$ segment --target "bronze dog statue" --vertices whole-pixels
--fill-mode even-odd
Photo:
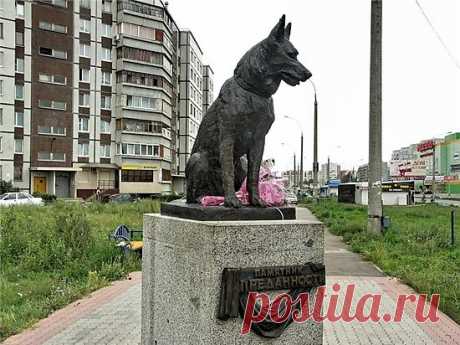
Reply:
[[[310,78],[312,74],[297,59],[298,52],[289,40],[291,28],[290,22],[285,28],[285,16],[283,15],[268,37],[249,50],[238,63],[233,76],[224,83],[217,98],[206,113],[201,123],[191,156],[186,166],[187,196],[187,203],[197,203],[201,197],[206,195],[225,196],[225,207],[239,208],[241,204],[235,193],[241,186],[247,174],[247,188],[251,206],[265,206],[259,195],[258,187],[260,166],[263,155],[266,135],[275,119],[272,96],[277,90],[282,80],[293,87]],[[243,160],[247,156],[247,169]]]

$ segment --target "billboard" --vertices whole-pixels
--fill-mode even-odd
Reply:
[[[417,145],[417,151],[420,152],[424,152],[429,150],[433,150],[434,146],[435,148],[435,144],[434,140],[427,140]]]

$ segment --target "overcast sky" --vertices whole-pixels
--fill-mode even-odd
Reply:
[[[370,0],[231,0],[169,0],[169,9],[180,27],[192,29],[205,54],[205,63],[211,64],[215,72],[215,98],[224,80],[232,76],[237,62],[246,50],[267,36],[282,14],[293,23],[291,40],[300,52],[299,59],[311,71],[318,90],[319,110],[319,163],[327,162],[327,156],[345,168],[351,168],[367,162],[368,151],[370,16]],[[460,71],[451,60],[433,33],[413,0],[384,0],[383,57],[383,160],[390,160],[391,150],[460,129]],[[279,169],[291,168],[293,150],[300,154],[300,130],[295,122],[284,118],[286,114],[301,121],[305,139],[304,169],[311,169],[313,146],[313,91],[309,82],[293,88],[283,83],[274,98],[276,119],[266,141],[265,158],[275,158]],[[419,0],[455,56],[460,60],[460,0]]]

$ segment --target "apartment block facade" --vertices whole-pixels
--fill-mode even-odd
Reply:
[[[202,73],[197,73],[193,80],[197,95],[195,99],[180,100],[181,62],[187,59],[180,47],[181,32],[162,2],[151,0],[136,1],[132,0],[41,0],[32,2],[12,1],[0,1],[0,179],[13,181],[15,187],[25,190],[54,194],[60,197],[89,197],[98,188],[112,192],[150,194],[162,194],[173,192],[173,176],[179,176],[180,138],[181,129],[180,106],[189,109],[202,93]],[[195,119],[194,124],[198,126],[202,116]],[[201,99],[196,111],[201,111]]]
[[[213,103],[214,99],[214,87],[213,83],[214,77],[214,72],[210,65],[204,65],[203,68],[203,113],[206,113],[211,104]]]
[[[191,31],[182,31],[180,34],[180,70],[179,89],[180,91],[178,125],[179,129],[178,136],[179,147],[178,156],[178,176],[184,176],[186,164],[192,150],[193,146],[203,114],[203,53],[194,36]]]

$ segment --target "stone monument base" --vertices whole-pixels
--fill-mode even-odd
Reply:
[[[295,220],[273,221],[200,221],[177,218],[155,214],[146,214],[144,219],[143,277],[142,290],[142,345],[193,345],[262,344],[317,345],[322,344],[322,324],[309,321],[303,324],[291,323],[278,338],[266,339],[253,333],[243,336],[239,335],[242,323],[242,318],[233,318],[223,321],[217,318],[222,275],[224,268],[244,268],[251,267],[303,265],[308,262],[324,264],[324,226],[321,222]]]

